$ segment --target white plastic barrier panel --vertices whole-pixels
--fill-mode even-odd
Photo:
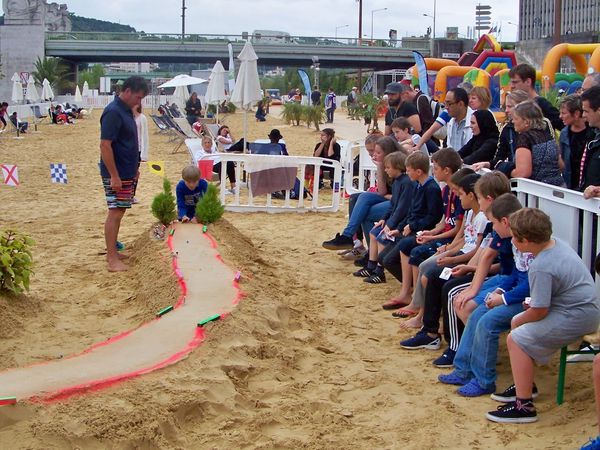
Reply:
[[[600,230],[598,226],[598,221],[600,214],[600,198],[585,199],[580,192],[554,186],[527,179],[516,178],[511,180],[512,189],[517,195],[523,206],[541,209],[551,217],[553,229],[553,235],[565,241],[581,256],[583,261],[593,274],[594,260],[600,249]],[[596,279],[596,284],[600,289],[600,277],[594,274]]]
[[[344,163],[344,187],[347,194],[350,195],[366,191],[370,187],[375,185],[376,181],[376,172],[377,168],[367,151],[364,145],[364,141],[357,141],[343,149],[342,157],[341,159]],[[354,165],[354,158],[356,153],[359,157],[359,169],[355,188]]]
[[[325,212],[335,212],[339,209],[340,201],[342,168],[339,162],[322,158],[311,157],[225,153],[218,153],[221,162],[220,175],[220,198],[227,211],[239,212],[267,212],[271,213],[316,211]],[[288,169],[287,172],[297,179],[300,188],[298,198],[292,200],[290,190],[286,190],[281,199],[274,199],[271,193],[254,197],[252,193],[252,172],[283,168]],[[230,161],[235,163],[236,178],[237,182],[233,194],[228,194],[226,186],[228,182],[226,172],[227,165]],[[334,171],[331,181],[331,189],[319,189],[321,169],[330,169]],[[308,168],[313,169],[314,177],[311,190],[304,199],[305,176]]]

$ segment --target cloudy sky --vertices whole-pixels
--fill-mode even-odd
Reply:
[[[186,32],[214,34],[240,34],[244,31],[263,30],[286,31],[293,35],[322,36],[335,36],[336,27],[348,26],[337,30],[339,37],[356,37],[358,33],[358,4],[356,0],[186,0]],[[130,25],[146,32],[181,33],[181,0],[105,0],[101,1],[79,0],[54,0],[68,5],[69,11],[81,16],[117,22]],[[434,20],[422,14],[433,14],[433,0],[363,0],[363,34],[370,36],[372,10],[386,8],[387,10],[373,13],[375,38],[386,38],[389,29],[396,29],[399,37],[410,35],[422,35]],[[492,6],[492,22],[501,24],[501,39],[512,41],[516,39],[517,26],[507,22],[518,23],[518,0],[437,0],[436,35],[441,38],[447,26],[458,26],[460,34],[466,35],[468,26],[473,26],[475,7],[479,3]]]

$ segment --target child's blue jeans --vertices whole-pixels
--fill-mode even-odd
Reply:
[[[461,338],[454,361],[455,373],[462,378],[468,380],[475,378],[482,388],[487,389],[495,386],[496,376],[496,364],[498,351],[499,337],[501,333],[510,329],[511,321],[514,316],[523,310],[521,302],[508,305],[502,305],[489,309],[483,301],[487,293],[493,291],[498,285],[502,275],[497,275],[485,281],[475,301],[479,304],[470,315]],[[523,276],[527,276],[527,272],[523,272]]]

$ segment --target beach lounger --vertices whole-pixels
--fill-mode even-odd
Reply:
[[[200,137],[193,131],[193,130],[187,119],[183,118],[173,118],[173,120],[178,126],[181,130],[186,136],[186,137],[191,139]]]

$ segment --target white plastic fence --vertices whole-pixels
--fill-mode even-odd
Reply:
[[[370,187],[375,185],[376,179],[376,167],[368,153],[363,140],[351,142],[344,140],[344,145],[340,144],[341,148],[341,156],[340,161],[343,168],[343,186],[347,195],[363,192]],[[359,170],[357,182],[357,187],[354,187],[354,176],[353,172],[354,166],[354,157],[359,154]]]
[[[599,253],[600,231],[598,224],[600,212],[600,198],[584,199],[583,195],[579,192],[542,183],[527,179],[516,178],[511,180],[512,189],[517,195],[523,206],[539,208],[551,217],[554,235],[568,243],[582,258],[587,267],[593,272],[593,264],[595,256]],[[595,276],[596,284],[600,289],[600,276]]]
[[[227,211],[239,212],[267,212],[271,213],[316,211],[323,212],[335,212],[339,209],[340,199],[342,169],[339,162],[321,158],[294,156],[284,156],[224,153],[217,154],[221,162],[220,185],[220,198]],[[264,167],[278,168],[283,167],[297,167],[296,176],[300,182],[300,194],[297,199],[291,199],[289,189],[285,194],[285,198],[274,202],[270,193],[259,197],[253,197],[250,187],[252,180],[252,173],[246,174],[247,184],[248,189],[246,190],[242,181],[246,166],[250,166],[257,163]],[[319,186],[321,167],[334,169],[331,195],[320,195]],[[234,193],[226,196],[226,166],[228,161],[236,162],[236,180],[238,180]],[[314,166],[314,179],[312,191],[312,198],[303,196],[304,181],[307,166]]]

